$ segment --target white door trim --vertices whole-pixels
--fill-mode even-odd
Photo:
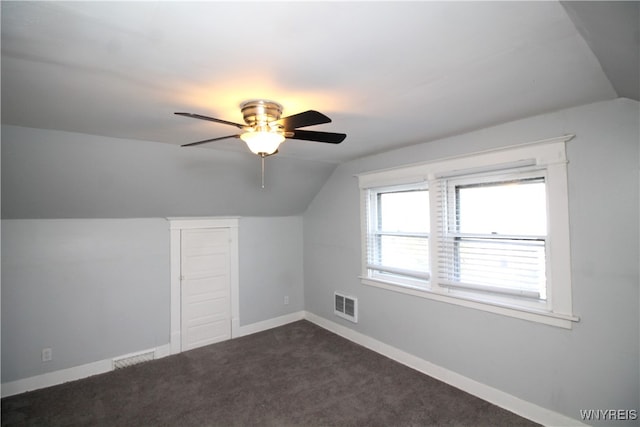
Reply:
[[[230,233],[230,263],[231,299],[231,337],[235,339],[239,334],[239,261],[238,228],[239,219],[232,217],[182,217],[178,218],[168,218],[170,233],[170,265],[171,277],[170,284],[171,288],[170,319],[170,350],[171,354],[181,353],[181,292],[180,285],[181,263],[181,231],[185,229],[228,228]]]

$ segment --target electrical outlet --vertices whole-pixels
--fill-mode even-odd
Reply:
[[[41,356],[42,362],[52,361],[52,349],[50,348],[43,348],[41,354]]]
[[[289,304],[289,296],[287,295],[288,296],[284,296],[284,304],[287,305]]]

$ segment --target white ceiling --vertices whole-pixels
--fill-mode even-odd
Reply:
[[[315,108],[333,118],[333,123],[312,128],[349,134],[340,146],[292,140],[282,146],[279,156],[335,162],[439,138],[550,111],[621,96],[638,99],[638,2],[590,4],[547,2],[231,2],[2,2],[2,123],[14,125],[175,144],[234,134],[234,127],[175,116],[174,111],[194,112],[241,123],[239,103],[251,98],[268,98],[284,104],[284,116]],[[232,139],[187,149],[247,150],[239,140]]]

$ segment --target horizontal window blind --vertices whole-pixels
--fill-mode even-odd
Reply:
[[[539,299],[544,298],[543,292],[545,284],[545,239],[519,239],[463,237],[452,234],[446,234],[440,239],[438,268],[440,285],[446,287],[466,288],[507,294]]]

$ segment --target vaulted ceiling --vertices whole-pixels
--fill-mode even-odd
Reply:
[[[315,108],[333,119],[332,123],[309,129],[348,133],[347,139],[340,146],[292,140],[283,145],[278,156],[335,163],[390,149],[428,141],[550,111],[617,97],[639,98],[639,2],[176,2],[166,1],[120,2],[1,2],[2,21],[2,124],[75,132],[119,138],[177,145],[236,133],[230,126],[175,116],[174,111],[188,111],[241,123],[239,103],[252,98],[274,99],[284,106],[284,116]],[[247,150],[239,139],[230,139],[184,150]]]

